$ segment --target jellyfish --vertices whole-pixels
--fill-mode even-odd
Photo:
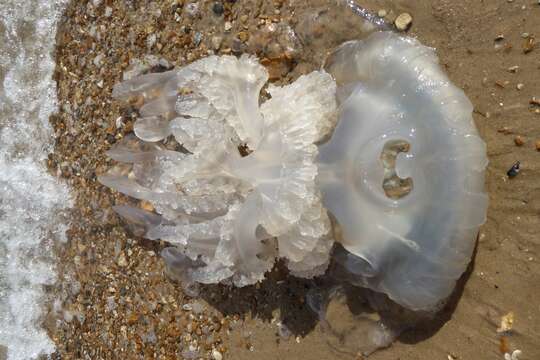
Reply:
[[[410,311],[435,311],[443,305],[470,261],[478,229],[486,218],[487,196],[484,191],[484,173],[487,165],[486,148],[472,120],[472,106],[463,91],[452,84],[440,67],[434,50],[411,38],[384,31],[371,34],[367,39],[344,43],[329,58],[324,69],[302,76],[290,85],[267,87],[268,100],[261,102],[261,91],[269,75],[254,57],[211,56],[166,73],[142,75],[116,85],[113,97],[131,101],[141,114],[134,125],[135,136],[125,138],[108,152],[109,157],[129,165],[99,177],[100,182],[129,196],[150,202],[156,213],[126,206],[115,208],[122,217],[137,223],[146,239],[167,241],[173,248],[162,253],[170,272],[190,283],[231,283],[239,287],[261,281],[279,257],[294,275],[310,278],[325,273],[335,240],[340,245],[334,254],[335,262],[347,270],[347,281],[385,295]]]

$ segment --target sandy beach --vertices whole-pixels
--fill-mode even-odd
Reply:
[[[305,304],[309,281],[289,277],[280,265],[261,284],[239,289],[218,285],[202,287],[200,299],[187,296],[166,274],[158,253],[165,244],[144,240],[112,212],[111,205],[131,203],[149,210],[150,204],[138,203],[99,184],[96,179],[115,163],[104,154],[113,144],[131,132],[136,113],[111,98],[112,88],[128,70],[136,73],[161,71],[184,65],[209,54],[256,54],[269,71],[272,83],[286,84],[322,65],[327,55],[342,42],[366,36],[361,19],[345,6],[337,6],[334,0],[312,0],[136,1],[70,1],[57,35],[55,79],[58,83],[59,113],[50,118],[57,139],[54,152],[49,155],[48,165],[52,174],[62,177],[76,191],[67,244],[57,245],[59,282],[47,289],[52,301],[45,325],[57,348],[55,359],[275,359],[361,359],[348,346],[357,340],[348,337],[346,345],[337,343],[322,330],[320,322]],[[485,182],[490,201],[487,223],[480,230],[475,257],[446,308],[430,323],[401,335],[392,346],[368,357],[373,360],[462,359],[486,360],[503,359],[505,353],[521,350],[520,360],[540,360],[540,100],[540,58],[540,5],[533,0],[495,1],[441,0],[395,1],[356,1],[376,14],[384,8],[389,24],[403,11],[412,14],[414,24],[406,34],[417,38],[424,44],[436,48],[440,61],[454,83],[463,89],[474,105],[474,120],[488,148],[489,165]],[[335,325],[344,333],[355,334],[354,314],[340,312]],[[501,317],[513,313],[512,331],[499,333]],[[518,175],[510,179],[506,172],[518,160],[522,166]],[[300,37],[291,37],[288,29],[294,29]]]

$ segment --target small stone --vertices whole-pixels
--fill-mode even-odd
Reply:
[[[242,23],[246,23],[249,18],[248,16],[244,14],[244,16],[243,14],[240,18],[240,20]]]
[[[516,161],[512,166],[507,172],[507,176],[510,178],[516,177],[519,174],[520,170],[520,161]]]
[[[212,358],[215,360],[222,360],[223,358],[222,354],[217,350],[215,348],[212,352]]]
[[[151,33],[146,39],[146,44],[148,48],[149,49],[150,49],[156,44],[157,40],[157,35],[155,33]]]
[[[249,33],[245,31],[241,31],[243,32],[239,32],[237,36],[238,36],[238,39],[242,42],[246,42],[249,38]]]
[[[126,259],[125,255],[122,251],[119,256],[117,260],[117,262],[118,266],[122,267],[126,267],[128,264],[127,260]]]
[[[213,36],[211,40],[212,46],[213,49],[218,51],[221,46],[222,42],[222,38],[219,36]]]
[[[413,20],[412,16],[408,13],[402,13],[395,19],[394,23],[396,27],[399,31],[405,31],[409,29],[411,25]]]
[[[184,8],[186,13],[188,16],[193,18],[197,16],[199,13],[199,4],[197,3],[187,3]]]
[[[103,64],[104,54],[99,54],[94,58],[93,63],[97,68],[101,68],[101,67]]]
[[[228,21],[226,23],[225,21],[224,27],[225,31],[230,31],[232,28],[232,23]]]
[[[510,72],[513,73],[517,73],[518,69],[519,71],[519,66],[517,65],[515,65],[508,68],[509,73]]]
[[[500,325],[498,329],[497,330],[498,333],[508,332],[512,330],[514,321],[514,314],[513,312],[509,312],[509,313],[501,317]]]
[[[521,34],[521,36],[523,39],[527,39],[530,35],[529,33],[525,32]]]
[[[497,130],[498,132],[503,134],[506,135],[513,134],[513,132],[510,128],[506,127],[503,127]]]
[[[212,9],[215,15],[220,16],[224,13],[224,7],[222,3],[220,2],[215,2],[212,7]]]
[[[535,146],[536,150],[540,152],[540,140],[538,140],[535,142]]]
[[[199,46],[200,42],[201,44],[202,38],[203,36],[201,32],[196,32],[193,37],[193,42],[195,46]]]
[[[112,16],[113,10],[112,8],[107,6],[105,9],[104,16],[108,18]]]
[[[514,142],[516,146],[521,146],[525,144],[525,139],[524,141],[523,137],[519,136],[519,135],[514,138]]]
[[[524,84],[522,83],[518,83],[516,86],[517,90],[522,90],[524,88]]]
[[[379,18],[380,17],[382,18],[386,17],[387,13],[388,12],[384,9],[380,9],[377,14]]]
[[[525,39],[523,46],[523,52],[526,54],[530,53],[535,47],[536,46],[535,39],[534,37],[529,37]]]

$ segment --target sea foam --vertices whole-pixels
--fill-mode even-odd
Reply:
[[[35,358],[54,352],[54,345],[41,325],[44,316],[45,298],[44,285],[53,284],[56,278],[52,241],[63,240],[67,226],[62,219],[62,211],[71,205],[68,188],[48,173],[45,161],[52,148],[54,138],[48,119],[57,108],[56,85],[52,78],[55,66],[53,55],[57,24],[66,1],[24,0],[2,0],[0,4],[0,358],[7,347],[7,356],[10,360]]]

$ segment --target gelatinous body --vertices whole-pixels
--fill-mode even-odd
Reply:
[[[338,259],[353,273],[357,284],[386,294],[397,303],[414,310],[433,310],[450,294],[470,261],[479,227],[485,220],[488,199],[484,191],[484,173],[487,163],[485,144],[479,136],[472,118],[472,106],[463,91],[452,84],[439,66],[434,50],[422,45],[417,41],[388,32],[377,32],[364,41],[354,41],[343,44],[328,60],[327,69],[337,81],[341,109],[340,120],[330,140],[320,147],[318,179],[325,207],[334,215],[342,230],[343,237],[340,241],[349,254]]]

